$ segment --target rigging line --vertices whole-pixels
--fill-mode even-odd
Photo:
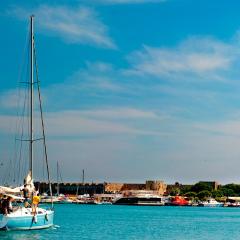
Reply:
[[[25,45],[23,53],[23,57],[24,61],[23,59],[22,64],[20,66],[19,76],[18,79],[19,79],[18,83],[20,83],[23,75],[23,69],[24,69],[23,67],[25,62],[24,60],[25,60],[25,56],[27,52],[28,48],[29,50],[30,36],[29,38],[30,34],[30,30],[27,35],[26,33]],[[28,24],[29,26],[29,23]],[[29,30],[29,27],[28,28]]]
[[[15,179],[16,168],[15,170],[16,165],[13,165],[13,163],[16,159],[16,155],[17,149],[16,141],[14,139],[13,148],[13,153],[11,154],[9,154],[10,159],[9,160],[9,165],[10,169],[13,169],[13,178]],[[21,101],[17,101],[17,115],[15,123],[15,129],[10,132],[14,132],[15,137],[17,135],[19,131],[19,127],[18,123],[20,120],[19,112],[20,106],[19,108],[20,102]],[[23,56],[23,60],[22,63],[21,61],[20,68],[18,74],[18,82],[20,82],[23,74],[24,58]],[[4,183],[9,182],[11,178],[11,170],[8,174],[6,170],[5,173],[3,177]],[[25,56],[27,47],[27,38],[29,37],[26,37],[25,43],[26,41],[25,47],[22,55]],[[20,95],[21,91],[20,92],[20,87],[18,87],[17,94],[17,98],[20,99]]]
[[[21,118],[22,116],[20,125],[21,127],[21,132],[19,133],[20,137],[20,139],[23,139],[26,126],[27,125],[28,127],[28,122],[25,124],[28,114],[28,110],[27,105],[29,101],[29,98],[28,89],[26,89],[25,92],[23,108]],[[24,152],[29,152],[24,150],[23,147],[27,148],[26,147],[23,143],[23,141],[22,140],[19,146],[19,162],[23,161],[22,162],[20,169],[21,173],[20,175],[24,177],[25,177],[26,172],[24,166],[26,166],[26,161],[27,157],[24,154]],[[27,129],[27,136],[28,134],[28,128]],[[14,140],[18,141],[17,138]]]
[[[25,118],[26,107],[28,100],[27,102],[28,98],[28,92],[29,91],[25,90],[25,94],[24,99],[23,108],[21,116],[21,120],[20,124],[21,128],[21,132],[18,134],[20,135],[20,139],[23,139],[24,135],[24,128],[25,124],[24,124],[26,117]],[[22,155],[23,149],[23,145],[22,140],[19,147],[19,156],[18,160],[19,166],[19,178],[20,180],[20,175],[21,175],[20,171],[23,172],[23,165],[25,164],[21,164],[21,163],[23,159],[23,153]],[[14,140],[17,141],[17,139]],[[21,167],[22,165],[22,169]]]
[[[62,175],[61,170],[59,167],[59,174],[61,182],[63,183]]]
[[[24,126],[25,115],[26,109],[26,101],[28,97],[28,87],[29,86],[25,87],[25,91],[23,92],[25,92],[24,99],[24,104],[20,117],[21,117],[20,121],[21,119],[21,124],[19,125],[19,129],[21,125],[21,131],[23,126]],[[27,63],[27,68],[29,68],[29,60]],[[20,128],[19,131],[20,133]],[[26,114],[27,116],[27,113]]]
[[[24,164],[20,164],[22,159],[22,150],[23,142],[21,141],[20,145],[19,154],[19,173],[18,171],[19,175],[18,174],[19,178],[19,182],[20,180],[21,170],[21,166],[25,165]],[[22,139],[24,134],[24,120],[25,118],[23,114],[22,123],[21,135],[20,138]],[[24,104],[23,108],[23,112],[25,112],[27,99],[27,93],[25,90]],[[17,141],[16,139],[15,141]]]
[[[20,97],[21,92],[20,90],[20,86],[19,82],[20,83],[22,78],[23,78],[24,67],[23,66],[25,65],[25,61],[23,61],[20,67],[19,75],[18,78],[18,99],[22,99],[20,98],[21,96]],[[29,38],[28,34],[26,37],[25,43],[26,41],[23,55],[23,59],[25,59],[25,56],[27,52],[27,50],[29,47],[29,43],[30,43],[28,38]],[[17,117],[21,117],[20,112],[20,102],[22,101],[18,101],[17,104]],[[16,129],[15,129],[18,133],[17,129],[18,131],[17,126],[18,128],[17,124],[17,120],[16,122]],[[28,67],[28,64],[27,65]]]
[[[20,139],[23,139],[24,133],[24,129],[25,115],[27,99],[27,95],[28,91],[26,89],[25,91],[23,104],[23,108],[21,113],[21,117],[19,125],[21,126],[21,130],[20,128],[19,131]],[[21,142],[19,146],[19,150],[17,151],[19,151],[18,164],[19,164],[18,171],[18,179],[19,177],[18,181],[20,182],[20,177],[23,167],[22,168],[20,167],[24,165],[22,164],[21,164],[23,157],[22,159],[23,153],[22,155],[23,148],[22,150],[23,146],[23,143]],[[17,140],[15,137],[15,142],[17,142]]]
[[[29,120],[30,110],[29,104],[30,100],[30,87],[32,87],[28,84],[29,85],[25,85],[26,89],[26,93],[25,91],[27,97],[26,102],[25,104],[27,105],[26,109],[24,111],[26,117],[24,119],[26,123],[25,128],[26,126],[26,135],[29,139],[30,137],[30,130],[28,126],[30,125],[30,118]],[[28,162],[29,156],[28,154],[30,150],[29,148],[29,144],[25,145],[25,150],[24,163],[22,166],[22,172],[26,172],[22,174],[28,174],[29,164],[29,160]],[[27,68],[26,77],[28,80],[30,68],[30,57],[31,51],[30,53],[31,37],[31,32],[29,29],[29,34],[28,49],[27,64]],[[25,165],[25,169],[24,167]]]
[[[17,116],[18,120],[16,122],[15,133],[15,137],[20,134],[20,127],[23,122],[22,118],[23,114],[20,114],[21,92],[20,84],[19,84],[24,75],[23,73],[24,71],[24,66],[26,61],[25,60],[25,56],[27,52],[27,50],[29,46],[29,34],[27,34],[26,37],[25,43],[25,47],[23,53],[23,59],[24,59],[21,64],[19,73],[18,82],[18,97],[19,101],[17,101]],[[17,144],[15,139],[14,144],[14,160],[18,159],[17,158]],[[20,175],[20,162],[19,160],[15,166],[19,165],[18,166],[18,181],[19,183]]]
[[[26,55],[27,55],[30,43],[30,31],[27,36],[26,36],[24,52],[23,57],[24,60]],[[21,79],[23,79],[24,71],[23,65],[24,66],[26,61],[23,61],[21,67],[20,66],[20,71],[18,83],[19,87],[18,89],[20,92],[20,87]],[[28,68],[29,61],[28,57],[25,59],[27,59],[27,63],[26,65]],[[18,103],[18,108],[20,104],[20,100]],[[19,111],[19,108],[18,109]]]
[[[30,113],[30,89],[31,85],[27,84],[29,85],[26,85],[27,89],[27,103],[28,105],[26,109],[26,135],[29,140],[30,138],[30,127],[29,129],[30,123],[30,117],[29,119]],[[28,175],[29,169],[29,159],[30,145],[28,144],[26,145],[25,145],[27,152],[26,150],[25,161],[25,169],[24,169],[27,173]],[[30,57],[31,53],[30,49],[31,39],[31,32],[29,29],[29,45],[28,58],[27,56],[28,62],[28,71],[30,70]],[[27,71],[27,80],[29,76],[29,71],[28,73]]]
[[[44,158],[45,160],[44,155],[45,155],[44,152],[44,146],[42,149],[42,178],[44,181],[45,177],[45,163]]]
[[[21,120],[20,118],[19,128],[21,127],[21,129],[19,129],[19,134],[17,135],[20,135],[19,139],[23,139],[24,135],[25,129],[26,116],[28,116],[27,108],[27,104],[29,100],[28,87],[25,86],[23,106],[21,114]],[[26,172],[24,168],[26,161],[23,161],[27,158],[24,155],[24,151],[23,147],[26,146],[21,142],[19,146],[18,152],[19,152],[18,162],[20,166],[19,169],[19,179],[22,179],[22,177],[25,177]],[[27,69],[29,66],[29,60],[27,63]],[[15,138],[15,141],[17,141],[17,138]],[[22,165],[21,163],[22,161]],[[20,183],[20,180],[19,181]]]
[[[43,141],[45,157],[47,170],[48,179],[50,194],[52,202],[52,208],[53,206],[52,190],[50,178],[50,174],[48,162],[47,148],[46,145],[45,128],[44,122],[43,119],[42,103],[41,98],[40,87],[38,73],[37,62],[36,57],[35,40],[33,45],[34,57],[34,62],[36,74],[37,86],[39,102],[40,113],[41,117],[42,133],[43,137]]]
[[[32,140],[28,139],[18,138],[16,138],[16,141],[27,142],[33,141],[32,142],[43,140],[43,138],[37,138]]]
[[[10,165],[11,169],[12,167],[13,162],[17,160],[17,156],[18,148],[16,140],[16,136],[21,134],[20,133],[20,132],[24,132],[20,130],[21,127],[19,126],[23,126],[24,119],[23,121],[22,117],[24,114],[24,109],[22,115],[20,112],[20,108],[21,100],[20,102],[22,92],[19,84],[18,87],[17,100],[18,98],[17,105],[17,118],[15,122],[15,139],[13,149],[13,154],[11,157],[10,161]],[[13,166],[15,167],[13,171],[14,178],[14,182],[15,182],[19,183],[20,175],[20,171],[21,167],[20,160]],[[22,77],[23,79],[23,72],[25,71],[24,67],[25,63],[25,61],[23,60],[21,64],[20,70],[18,76],[18,84],[19,82],[20,84]],[[26,41],[25,47],[23,53],[23,59],[24,59],[27,52],[28,46],[29,45],[28,36],[26,36],[26,38],[25,43]],[[26,95],[25,93],[25,98],[23,99],[26,99]],[[20,158],[18,159],[21,159],[21,155],[20,153]],[[22,147],[21,145],[20,148]],[[17,182],[16,180],[17,177]],[[17,173],[18,171],[18,175]]]

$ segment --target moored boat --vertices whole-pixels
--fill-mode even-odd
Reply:
[[[166,205],[171,206],[190,206],[190,205],[189,201],[184,198],[180,196],[176,196],[174,197],[167,202]]]
[[[205,201],[199,203],[199,206],[206,207],[223,207],[224,204],[219,202],[212,198],[210,198]]]
[[[113,204],[118,205],[128,205],[147,206],[164,206],[165,204],[164,198],[163,197],[156,194],[151,193],[137,192],[139,193],[135,193],[132,195],[124,195],[115,199],[113,202]]]
[[[28,208],[22,207],[10,214],[4,215],[0,215],[0,228],[5,228],[8,230],[26,230],[41,229],[48,228],[52,226],[53,226],[54,212],[53,210],[48,210],[41,208],[37,208],[37,213],[34,217],[33,211],[32,213],[32,208]]]
[[[40,203],[49,204],[56,203],[60,202],[59,201],[58,197],[53,196],[53,197],[48,196],[46,197],[41,197]]]
[[[228,202],[227,207],[240,207],[240,202],[235,202],[231,203],[229,203]]]

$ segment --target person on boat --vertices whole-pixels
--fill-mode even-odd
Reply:
[[[13,210],[12,203],[14,199],[11,197],[7,197],[9,198],[5,198],[2,202],[1,213],[5,215],[9,214],[9,213],[13,212]]]
[[[29,201],[29,190],[27,186],[27,184],[24,184],[23,192],[24,202],[24,207],[26,208],[30,206]]]
[[[12,197],[8,197],[7,201],[8,203],[8,213],[13,212],[13,208],[12,203],[14,200]]]
[[[0,194],[0,209],[3,209],[2,208],[3,197],[4,196]],[[1,213],[1,210],[0,211]]]
[[[33,220],[36,224],[37,222],[37,209],[40,201],[40,197],[38,192],[35,192],[35,193],[32,200],[32,208]]]
[[[38,191],[33,197],[32,202],[32,211],[34,215],[36,215],[38,204],[39,206],[40,198]]]
[[[1,214],[5,214],[6,212],[5,205],[6,207],[5,200],[6,202],[6,197],[7,196],[3,195],[0,200],[0,212]]]

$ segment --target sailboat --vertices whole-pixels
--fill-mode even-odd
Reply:
[[[37,76],[36,56],[34,40],[34,17],[33,14],[30,18],[30,36],[31,40],[30,49],[30,76],[28,84],[29,84],[29,93],[30,97],[29,106],[30,106],[29,113],[29,139],[23,141],[29,142],[29,171],[27,176],[24,182],[24,187],[28,188],[29,196],[31,198],[31,202],[34,203],[34,195],[36,192],[33,182],[33,144],[37,139],[34,138],[33,129],[33,112],[34,108],[33,104],[34,94],[34,84],[38,83],[37,84],[38,88],[38,93],[40,110],[41,118],[42,136],[41,140],[43,141],[44,151],[48,175],[48,180],[51,197],[52,195],[51,185],[48,164],[44,125],[40,91],[39,82],[37,77],[37,81],[34,81],[34,69]],[[12,211],[6,214],[0,214],[0,229],[15,230],[23,230],[44,229],[53,226],[54,213],[53,206],[49,209],[37,207],[35,212],[31,206],[20,206]],[[9,197],[15,200],[19,200],[23,199],[20,194],[23,189],[23,186],[14,188],[4,187],[0,187],[0,195]]]
[[[59,178],[59,174],[61,179],[62,179],[61,176],[59,168],[59,164],[57,160],[57,194],[54,196],[48,196],[45,192],[41,197],[41,203],[48,204],[50,204],[55,203],[53,204],[59,203],[61,202],[59,198],[60,194],[60,189]]]
[[[60,185],[59,180],[60,178],[61,182],[63,182],[62,177],[60,170],[59,162],[57,162],[57,195],[55,196],[57,199],[56,203],[65,204],[71,203],[73,202],[69,197],[64,195],[65,194],[60,194]]]

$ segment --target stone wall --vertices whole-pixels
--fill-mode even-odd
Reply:
[[[149,190],[154,191],[161,195],[163,195],[166,191],[167,185],[162,181],[157,181],[147,180],[145,184],[141,184],[135,183],[136,184],[128,183],[105,183],[105,192],[114,193],[118,193],[123,191],[138,190]]]
[[[145,190],[145,184],[135,184],[129,183],[131,184],[127,183],[105,183],[105,192],[114,193],[118,193],[123,191],[134,190]]]
[[[162,181],[157,181],[147,180],[146,183],[146,190],[150,190],[155,191],[159,194],[162,195],[166,192],[167,188],[167,184],[166,184]]]
[[[78,183],[59,183],[59,193],[62,194],[67,194],[76,195],[78,192],[78,195],[88,194],[92,195],[96,194],[100,194],[104,192],[104,183],[84,183],[86,184]],[[49,193],[49,188],[48,183],[44,182],[34,182],[36,189],[39,189],[40,193]],[[56,183],[52,183],[52,188],[53,194],[56,194],[57,192],[57,188],[58,184]]]

